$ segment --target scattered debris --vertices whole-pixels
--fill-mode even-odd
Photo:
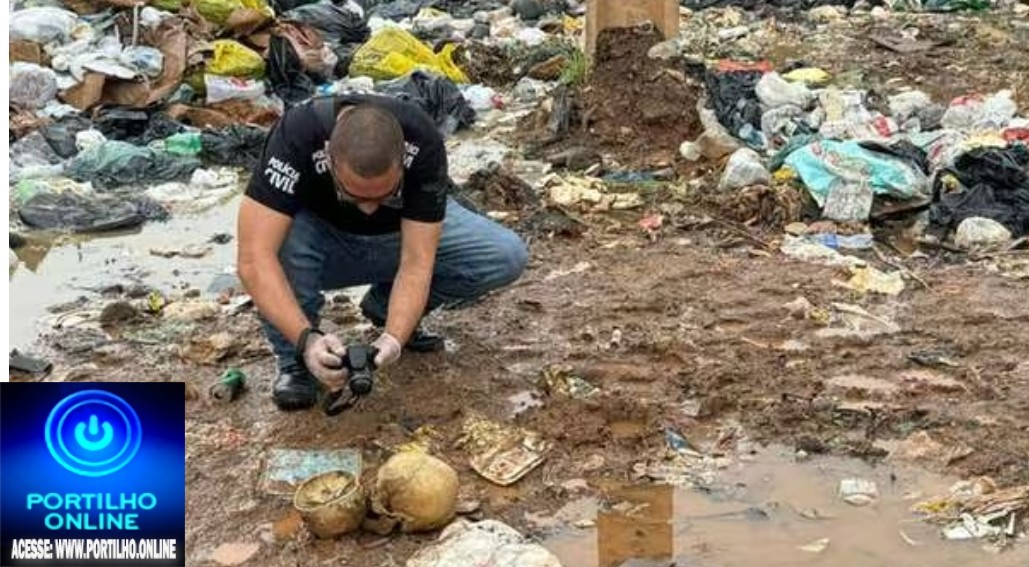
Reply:
[[[844,501],[855,506],[866,506],[874,502],[878,497],[878,490],[875,482],[857,478],[843,479],[840,483],[839,494]]]
[[[475,471],[488,480],[501,486],[507,486],[515,483],[543,462],[552,445],[537,434],[520,428],[510,427],[476,417],[470,417],[464,422],[462,438],[457,443],[472,454],[470,464]]]
[[[561,562],[549,551],[538,544],[531,543],[517,531],[503,523],[493,520],[486,520],[476,523],[459,520],[449,526],[442,532],[438,543],[418,551],[405,563],[406,567],[447,567],[459,565],[489,565],[497,567],[561,567]]]
[[[275,495],[293,497],[298,486],[304,481],[324,473],[336,471],[343,471],[355,477],[359,476],[362,469],[362,459],[360,451],[350,449],[320,450],[288,449],[274,448],[268,451],[261,483],[261,491]]]
[[[235,401],[243,392],[246,386],[246,376],[243,371],[237,368],[230,368],[224,372],[217,382],[210,387],[209,392],[211,397],[220,402],[225,403]]]

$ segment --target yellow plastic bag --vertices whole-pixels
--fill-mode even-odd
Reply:
[[[378,32],[355,52],[349,73],[353,76],[367,76],[379,80],[387,80],[405,76],[411,72],[419,69],[431,71],[447,77],[457,83],[468,83],[469,79],[452,59],[456,46],[449,43],[437,54],[407,31],[394,28],[387,28]]]
[[[213,23],[220,25],[224,25],[234,10],[247,8],[256,10],[266,15],[270,18],[275,15],[271,7],[263,0],[195,0],[195,5],[198,11],[204,18]]]
[[[214,45],[214,56],[207,64],[206,69],[209,74],[226,76],[260,78],[264,75],[265,63],[260,54],[236,41],[230,40],[215,40]]]

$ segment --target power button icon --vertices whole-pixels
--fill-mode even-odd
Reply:
[[[58,402],[51,411],[46,423],[45,437],[48,449],[55,460],[70,472],[84,476],[98,477],[108,475],[126,466],[135,456],[141,444],[142,427],[138,416],[133,408],[119,396],[102,390],[85,390],[70,395]]]

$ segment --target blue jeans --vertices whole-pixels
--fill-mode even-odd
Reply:
[[[294,218],[289,232],[279,252],[279,259],[298,303],[312,325],[318,326],[320,309],[325,305],[322,291],[369,284],[371,288],[360,305],[369,318],[380,323],[386,320],[390,290],[399,265],[401,239],[399,232],[379,235],[361,235],[346,233],[308,211],[301,211]],[[451,198],[448,202],[430,290],[427,311],[459,305],[514,282],[524,271],[528,256],[527,246],[519,236],[510,230],[461,206]],[[295,347],[265,318],[261,317],[262,325],[281,366],[291,365],[295,357]]]

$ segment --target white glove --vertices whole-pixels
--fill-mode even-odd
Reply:
[[[390,334],[385,332],[371,345],[379,350],[374,362],[377,368],[381,368],[393,364],[400,358],[402,351],[402,346],[397,338]]]
[[[312,336],[308,342],[303,357],[308,370],[316,378],[330,391],[334,392],[342,389],[347,383],[347,370],[343,366],[343,357],[346,352],[346,348],[337,336],[331,334]]]

